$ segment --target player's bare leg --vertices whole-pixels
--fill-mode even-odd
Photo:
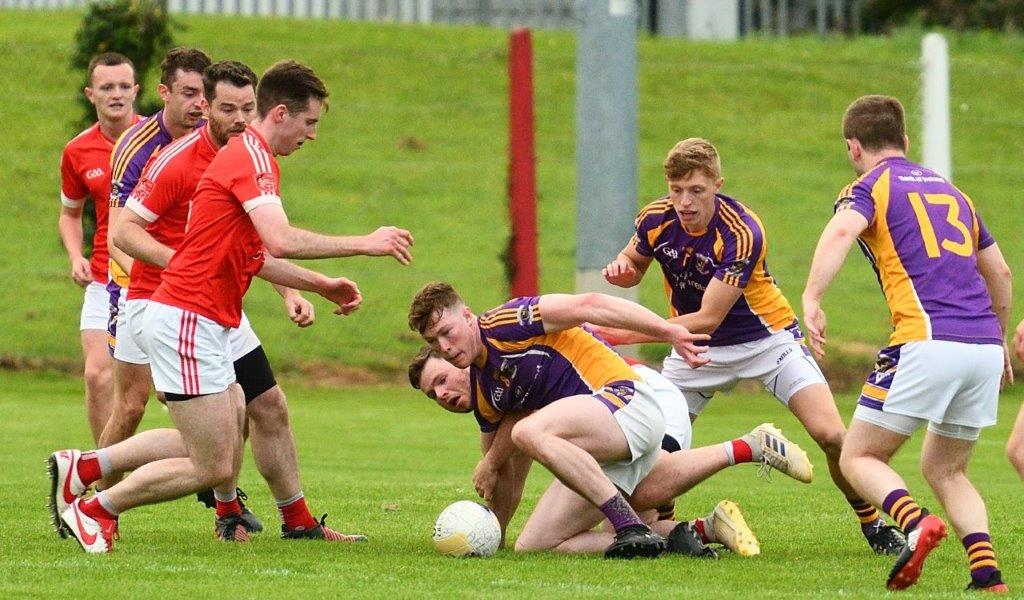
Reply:
[[[97,445],[101,448],[109,447],[134,435],[143,417],[152,385],[152,379],[149,364],[135,364],[114,359],[114,396],[113,409]],[[99,489],[108,489],[118,482],[121,475],[113,475],[97,484]]]
[[[257,469],[265,480],[276,502],[283,521],[283,536],[287,539],[300,539],[304,538],[354,542],[366,541],[366,536],[339,533],[327,527],[322,520],[316,520],[308,509],[301,487],[296,447],[290,424],[286,398],[280,386],[276,385],[252,400],[246,408],[248,419],[250,444]]]
[[[789,400],[789,408],[825,454],[829,472],[832,480],[854,510],[861,524],[861,530],[870,545],[876,552],[886,554],[898,554],[906,543],[899,532],[887,526],[875,506],[861,497],[844,476],[840,464],[843,442],[846,432],[830,389],[827,384],[814,384],[800,390]]]
[[[604,405],[593,397],[580,395],[561,399],[541,409],[516,423],[511,433],[512,442],[524,453],[541,463],[569,488],[585,498],[611,521],[616,531],[616,542],[606,550],[605,557],[655,556],[664,550],[664,540],[651,532],[600,467],[599,462],[623,461],[631,456],[627,440],[618,423]]]
[[[983,500],[967,476],[967,467],[976,442],[942,436],[928,430],[922,447],[921,464],[923,474],[942,505],[953,528],[964,545],[971,571],[971,588],[995,591],[1008,591],[1001,577],[989,534],[987,511]]]
[[[1015,424],[1007,443],[1006,450],[1008,458],[1022,479],[1024,479],[1024,405],[1023,405],[1018,413]]]
[[[85,402],[87,416],[94,443],[98,444],[103,430],[112,410],[112,360],[108,347],[106,330],[85,329],[80,331],[84,360]]]
[[[904,481],[888,464],[894,454],[908,439],[907,435],[896,433],[854,417],[844,442],[840,462],[843,474],[864,499],[888,512],[907,536],[907,543],[889,574],[887,586],[890,590],[904,589],[916,583],[921,571],[924,561],[946,536],[946,526],[940,519],[919,506],[910,494]]]
[[[600,553],[614,541],[614,533],[589,531],[604,519],[603,515],[593,504],[569,488],[559,480],[554,480],[541,497],[516,541],[515,548],[517,552],[552,550],[579,553]]]
[[[248,541],[250,528],[242,516],[242,507],[238,494],[238,479],[241,468],[245,437],[244,433],[246,421],[244,395],[241,388],[237,383],[232,383],[227,391],[233,411],[238,417],[237,428],[243,434],[234,439],[237,443],[232,449],[232,471],[233,475],[230,480],[217,486],[212,487],[216,512],[215,529],[218,539],[225,541]]]
[[[649,474],[639,484],[630,498],[631,505],[638,511],[655,508],[672,501],[716,473],[730,466],[728,457],[721,444],[677,451],[672,453],[663,452]]]

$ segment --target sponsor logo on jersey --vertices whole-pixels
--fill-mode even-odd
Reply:
[[[276,179],[272,173],[265,172],[255,174],[255,180],[258,188],[263,194],[270,195],[277,195]]]

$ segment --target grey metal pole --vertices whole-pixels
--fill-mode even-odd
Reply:
[[[629,241],[637,208],[637,13],[635,0],[577,0],[578,30],[576,110],[577,128],[576,291],[599,291],[633,299],[637,299],[636,288],[627,290],[612,286],[603,279],[601,271]]]

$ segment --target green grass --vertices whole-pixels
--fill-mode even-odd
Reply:
[[[720,473],[678,501],[677,513],[689,517],[704,514],[722,497],[738,501],[761,542],[763,555],[746,560],[727,553],[719,563],[672,557],[656,561],[609,563],[595,556],[517,555],[506,550],[487,560],[449,560],[435,553],[429,540],[434,517],[451,501],[474,498],[470,477],[479,452],[472,417],[446,414],[408,388],[362,387],[342,391],[311,389],[285,383],[301,459],[303,484],[313,512],[327,511],[338,530],[367,532],[372,542],[355,546],[284,542],[271,533],[276,523],[272,500],[247,456],[241,483],[269,530],[244,547],[214,541],[210,514],[190,499],[130,511],[121,520],[122,537],[113,556],[85,556],[73,541],[59,540],[51,530],[44,497],[49,489],[42,461],[53,449],[86,443],[88,434],[82,412],[79,380],[57,376],[12,374],[0,392],[3,485],[0,489],[0,597],[192,597],[553,597],[647,597],[739,597],[804,598],[881,596],[890,559],[874,556],[860,538],[852,513],[827,479],[822,456],[791,417],[764,393],[736,393],[718,397],[695,427],[695,445],[711,444],[744,432],[762,420],[775,420],[791,438],[809,449],[818,478],[807,486],[777,475],[771,483],[756,479],[754,466],[742,466]],[[988,504],[994,543],[1010,587],[1024,589],[1022,526],[1019,517],[1021,483],[1003,456],[1002,447],[1022,395],[1018,391],[1004,397],[998,426],[983,433],[971,471]],[[951,537],[933,556],[911,598],[956,593],[967,583],[966,560],[958,541]],[[939,510],[916,469],[920,434],[894,461],[923,505]],[[521,508],[509,531],[515,536],[550,476],[535,466]],[[154,402],[142,426],[167,426],[168,416]],[[840,409],[847,417],[852,412],[852,396],[843,396]]]
[[[500,255],[506,245],[506,33],[488,29],[205,17],[182,17],[188,28],[177,41],[204,47],[213,57],[242,59],[260,71],[278,58],[295,58],[312,64],[328,83],[333,101],[317,142],[282,162],[284,199],[294,224],[344,234],[367,232],[384,223],[405,226],[416,234],[415,265],[404,268],[389,259],[320,260],[315,267],[354,278],[364,291],[365,305],[354,317],[330,318],[322,302],[320,325],[298,333],[286,320],[269,286],[256,283],[246,306],[276,365],[316,373],[340,364],[381,373],[399,372],[418,343],[403,324],[408,299],[421,284],[440,277],[456,283],[472,306],[484,310],[504,300],[506,288]],[[889,38],[750,40],[728,45],[642,38],[639,47],[639,205],[663,193],[660,160],[677,139],[698,135],[714,140],[723,154],[727,191],[759,212],[770,234],[770,267],[792,302],[799,299],[813,246],[839,189],[853,177],[842,150],[838,124],[845,105],[859,94],[874,92],[898,95],[908,104],[913,144],[919,141],[918,53],[920,32],[905,32]],[[0,287],[0,352],[17,357],[74,364],[78,357],[75,327],[81,297],[68,278],[66,261],[56,235],[58,156],[76,113],[77,78],[66,67],[78,13],[0,11],[0,59],[7,69],[0,83],[0,122],[7,124],[0,178],[12,193],[1,218],[0,275],[11,284]],[[1014,266],[1024,249],[1018,233],[1024,218],[1014,199],[1024,182],[1017,159],[1024,150],[1024,110],[1017,97],[1024,81],[1024,37],[974,35],[951,38],[955,180],[970,193]],[[575,118],[575,41],[566,31],[535,33],[541,277],[542,292],[570,291],[574,282]],[[834,342],[882,346],[888,334],[888,315],[870,269],[855,255],[826,300]],[[641,301],[660,312],[667,308],[657,276],[643,283]],[[425,150],[410,150],[400,142],[411,135],[425,143]]]

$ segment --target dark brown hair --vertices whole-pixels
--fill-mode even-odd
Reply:
[[[428,345],[424,345],[420,349],[410,363],[408,369],[408,375],[410,383],[414,389],[420,389],[420,382],[426,363],[432,358],[443,359],[440,353]]]
[[[160,82],[169,88],[173,85],[178,69],[186,72],[193,72],[201,74],[211,65],[211,60],[208,55],[199,49],[187,47],[177,47],[168,51],[160,65]]]
[[[203,71],[203,82],[205,96],[208,102],[212,102],[215,96],[216,83],[224,82],[240,88],[251,85],[255,88],[258,82],[256,74],[246,64],[236,61],[227,60],[212,64]]]
[[[421,335],[446,309],[456,306],[460,306],[464,304],[463,300],[450,284],[442,282],[432,282],[423,287],[414,297],[409,310],[408,323],[411,330],[418,331]]]
[[[116,52],[106,52],[93,56],[88,65],[87,72],[87,80],[90,86],[92,85],[92,77],[97,66],[115,66],[123,64],[129,65],[132,68],[134,80],[134,65],[128,57]]]
[[[846,110],[843,120],[843,135],[845,139],[857,139],[864,149],[873,152],[888,149],[906,150],[905,142],[906,130],[904,108],[897,98],[879,95],[868,95],[857,99]]]
[[[283,104],[287,108],[289,115],[293,116],[308,109],[311,98],[324,103],[329,94],[324,84],[310,68],[295,61],[279,61],[266,70],[261,77],[257,91],[257,112],[261,118],[266,116],[273,107]]]

